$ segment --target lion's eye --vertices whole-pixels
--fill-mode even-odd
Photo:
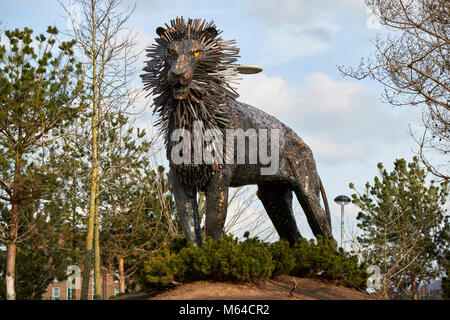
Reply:
[[[171,48],[168,49],[168,54],[170,55],[174,55],[175,54],[175,50]]]
[[[194,52],[194,56],[198,57],[200,53],[200,51],[198,50]]]

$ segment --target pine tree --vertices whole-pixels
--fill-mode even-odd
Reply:
[[[443,293],[442,295],[444,299],[450,299],[450,253],[447,248],[447,252],[445,258],[445,264],[444,262],[445,268],[445,277],[442,278],[442,282],[441,285]]]
[[[367,183],[365,193],[359,193],[352,183],[349,187],[357,192],[352,195],[353,201],[361,210],[357,217],[362,234],[358,237],[361,253],[367,264],[379,266],[383,275],[382,284],[382,295],[389,296],[402,293],[418,299],[418,286],[425,284],[439,276],[442,271],[439,261],[442,255],[442,248],[448,248],[448,242],[444,243],[445,239],[441,235],[448,227],[444,206],[448,198],[449,190],[449,181],[444,181],[438,184],[434,181],[427,183],[425,170],[419,166],[418,159],[414,158],[412,162],[408,163],[403,159],[396,160],[394,164],[394,170],[390,173],[386,171],[381,163],[379,163],[380,177],[375,177],[372,185]]]
[[[59,31],[54,27],[48,27],[47,35],[41,34],[33,39],[31,29],[5,31],[8,41],[7,45],[0,45],[0,200],[1,212],[0,243],[7,246],[6,289],[7,299],[16,299],[15,286],[15,266],[17,244],[27,240],[36,230],[33,224],[36,220],[28,221],[24,219],[24,203],[42,198],[53,175],[45,170],[45,165],[37,165],[38,160],[44,161],[50,134],[53,140],[59,138],[56,129],[63,130],[76,116],[80,108],[78,99],[83,87],[81,68],[73,56],[74,41],[58,43],[56,37]]]
[[[168,178],[162,165],[155,170],[149,160],[152,141],[147,141],[144,130],[130,126],[129,121],[126,117],[119,115],[110,128],[103,130],[105,137],[105,150],[108,155],[101,164],[105,171],[103,177],[101,186],[103,190],[100,200],[100,209],[102,220],[101,244],[105,262],[109,272],[117,277],[119,284],[120,292],[125,292],[125,281],[133,276],[149,253],[155,250],[180,234],[179,230],[174,221],[174,206]],[[117,268],[118,274],[114,273]]]

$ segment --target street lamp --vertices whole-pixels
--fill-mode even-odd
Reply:
[[[337,196],[334,200],[337,204],[341,206],[341,245],[344,249],[343,241],[344,227],[344,206],[349,203],[350,203],[351,199],[348,197],[344,195],[339,195],[341,196]]]

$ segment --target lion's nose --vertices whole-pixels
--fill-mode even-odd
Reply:
[[[185,86],[189,84],[191,80],[191,77],[188,71],[185,71],[187,72],[176,74],[178,73],[172,72],[170,72],[169,75],[169,81],[171,85],[175,85],[180,84]]]
[[[173,85],[175,85],[179,83],[183,85],[185,85],[189,84],[192,78],[192,73],[190,70],[189,63],[190,63],[186,56],[180,56],[169,72],[169,82]]]

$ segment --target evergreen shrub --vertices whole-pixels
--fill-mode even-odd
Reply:
[[[341,248],[337,249],[333,241],[318,236],[316,241],[303,239],[291,248],[286,240],[282,240],[272,243],[267,243],[255,238],[247,238],[243,241],[239,241],[230,234],[218,240],[214,241],[209,238],[205,240],[202,247],[197,247],[190,243],[183,247],[179,245],[170,245],[162,249],[153,257],[146,262],[139,276],[141,285],[148,291],[152,291],[167,287],[175,283],[202,280],[236,282],[240,283],[264,281],[277,275],[284,274],[296,276],[309,276],[332,281],[341,285],[365,289],[367,276],[365,264],[359,264],[357,257],[344,252]]]

